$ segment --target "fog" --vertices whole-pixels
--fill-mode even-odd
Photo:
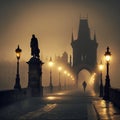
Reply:
[[[103,58],[107,46],[109,46],[112,53],[112,59],[110,65],[110,72],[111,86],[116,87],[120,87],[120,83],[119,80],[120,76],[119,72],[120,62],[120,55],[119,53],[120,49],[119,45],[120,45],[119,35],[120,27],[120,17],[119,13],[120,9],[119,7],[120,3],[118,0],[111,0],[107,1],[101,0],[102,1],[96,0],[68,0],[70,1],[64,0],[65,1],[57,0],[44,0],[46,1],[38,0],[15,0],[9,1],[11,0],[4,0],[6,1],[1,0],[0,3],[0,62],[0,89],[9,89],[13,88],[15,79],[16,69],[16,61],[15,50],[18,44],[22,50],[21,60],[21,65],[24,63],[24,65],[20,66],[21,78],[21,83],[23,87],[27,86],[27,66],[26,62],[30,59],[31,55],[30,50],[30,42],[33,32],[39,40],[40,55],[42,60],[46,62],[46,58],[53,57],[53,59],[55,55],[61,55],[65,50],[68,54],[72,54],[72,49],[70,45],[71,41],[71,37],[72,31],[76,40],[77,36],[80,18],[88,17],[89,26],[91,31],[91,37],[93,38],[94,30],[96,33],[97,41],[99,45],[98,48],[98,64]],[[50,83],[48,83],[49,75],[49,70],[46,64],[43,67],[43,84],[46,85]],[[103,72],[103,79],[105,79],[106,71],[106,67]],[[105,60],[104,63],[105,66]]]

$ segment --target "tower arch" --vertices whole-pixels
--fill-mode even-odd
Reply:
[[[78,74],[78,88],[82,90],[83,90],[83,82],[86,82],[87,86],[87,89],[91,88],[90,81],[91,77],[91,73],[86,69],[81,69],[81,70]]]

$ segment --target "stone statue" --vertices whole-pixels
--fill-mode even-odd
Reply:
[[[40,49],[38,47],[38,41],[34,34],[33,33],[30,45],[31,49],[31,55],[34,57],[38,57],[39,58]]]

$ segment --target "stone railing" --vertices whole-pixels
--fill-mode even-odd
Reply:
[[[0,107],[10,104],[19,100],[22,100],[26,98],[27,97],[26,93],[26,89],[21,89],[20,91],[18,90],[10,90],[0,91]]]
[[[120,108],[120,89],[118,89],[110,88],[110,101],[115,105]]]
[[[17,101],[23,100],[31,96],[28,96],[27,92],[27,88],[24,88],[20,90],[8,90],[0,91],[0,107],[2,107],[6,105],[8,105]],[[43,96],[48,94],[51,93],[50,90],[50,88],[48,87],[43,87]],[[61,89],[62,90],[60,90],[58,86],[54,86],[53,88],[53,92],[58,92],[59,91],[66,90],[62,87]],[[68,89],[69,88],[65,89],[68,90]]]

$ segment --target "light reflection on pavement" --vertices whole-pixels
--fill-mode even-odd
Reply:
[[[94,101],[93,103],[95,106],[96,111],[100,120],[120,120],[120,110],[113,105],[112,103],[101,99],[102,100]]]
[[[39,109],[32,112],[30,112],[25,115],[21,116],[18,120],[30,120],[35,118],[43,114],[45,114],[45,113],[50,111],[55,108],[57,104],[48,104],[46,105],[42,108]]]
[[[1,120],[96,120],[96,113],[93,106],[92,102],[95,100],[98,100],[98,97],[94,96],[94,92],[90,91],[86,91],[85,93],[79,90],[68,90],[70,91],[66,91],[58,92],[46,95],[43,98],[37,97],[32,98],[24,100],[25,101],[18,102],[8,106],[0,110],[0,116]]]

